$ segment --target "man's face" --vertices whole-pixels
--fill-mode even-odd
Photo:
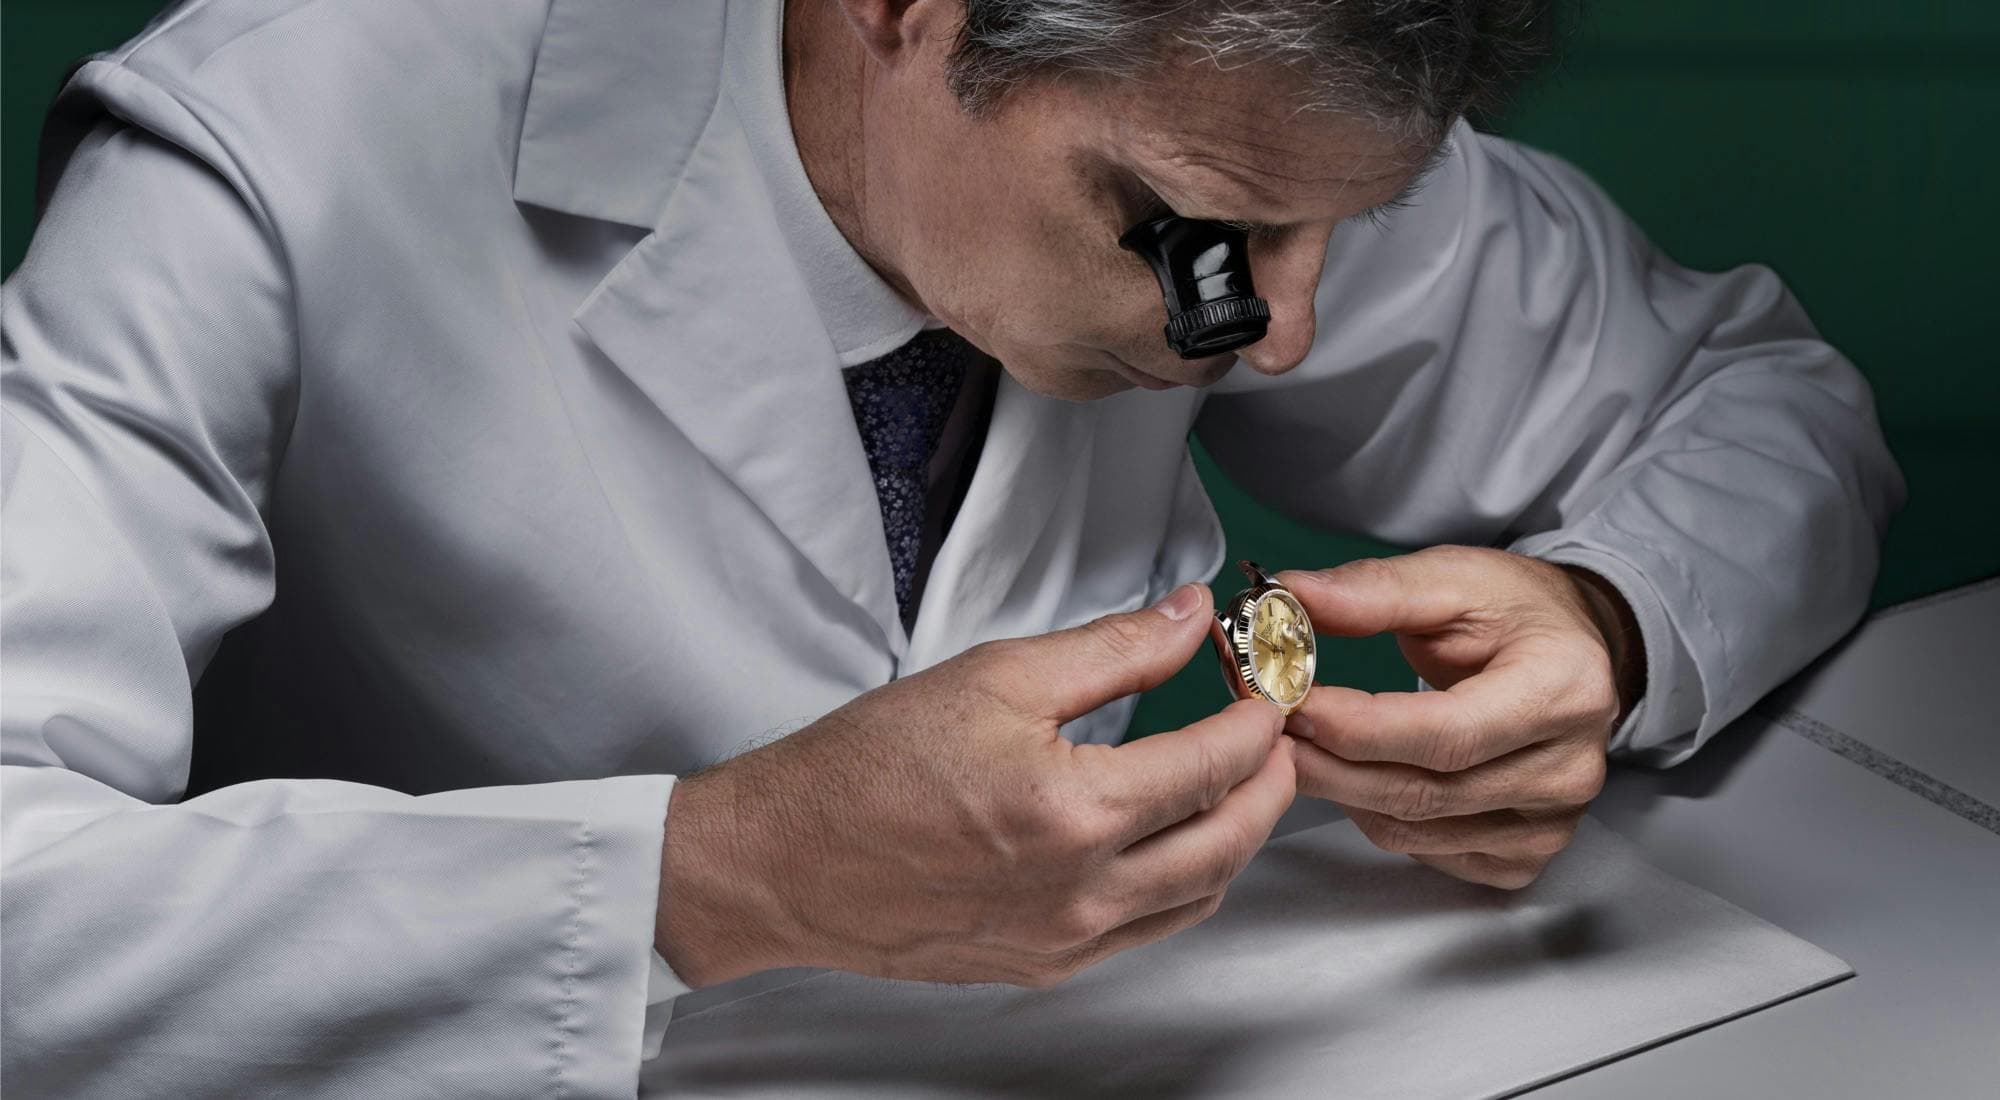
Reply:
[[[863,205],[895,216],[871,227],[924,307],[1001,362],[1025,388],[1078,402],[1130,389],[1213,384],[1240,358],[1253,369],[1277,375],[1297,365],[1313,342],[1315,293],[1330,236],[1338,224],[1402,193],[1430,147],[1396,142],[1349,116],[1294,110],[1285,71],[1254,65],[1225,71],[1205,62],[1172,62],[1145,83],[1046,78],[1018,88],[984,118],[967,116],[943,84],[944,42],[936,42],[934,64],[903,66],[869,95],[871,160]],[[1232,354],[1182,361],[1161,335],[1167,317],[1157,281],[1140,257],[1117,246],[1117,237],[1135,221],[1168,212],[1188,217],[1260,223],[1249,239],[1252,278],[1273,312],[1267,337]]]

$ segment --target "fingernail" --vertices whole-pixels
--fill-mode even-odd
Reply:
[[[1286,731],[1296,737],[1309,741],[1315,740],[1316,728],[1310,719],[1300,713],[1295,713],[1287,717]]]
[[[1177,621],[1184,619],[1196,610],[1200,602],[1200,595],[1194,583],[1188,583],[1179,587],[1153,607],[1169,619]]]

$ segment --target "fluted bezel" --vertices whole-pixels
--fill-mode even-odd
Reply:
[[[1253,697],[1266,699],[1286,714],[1296,711],[1310,694],[1316,674],[1317,645],[1309,614],[1294,594],[1276,581],[1267,580],[1237,593],[1230,601],[1226,612],[1218,612],[1212,636],[1228,682],[1237,698]],[[1255,666],[1255,650],[1251,632],[1259,606],[1269,599],[1283,600],[1305,626],[1305,686],[1296,699],[1285,700],[1265,688]],[[1253,563],[1243,562],[1245,569],[1254,576],[1262,576]]]

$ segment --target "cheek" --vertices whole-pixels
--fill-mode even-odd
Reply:
[[[1016,347],[1053,349],[1059,347],[1120,348],[1130,344],[1134,334],[1156,326],[1151,314],[1159,312],[1158,293],[1143,265],[1103,236],[1102,227],[1068,206],[1075,198],[1018,180],[996,186],[972,207],[980,216],[965,219],[948,237],[937,235],[927,243],[927,301],[950,321]],[[958,220],[952,210],[936,210],[932,217]]]
[[[974,125],[953,132],[927,161],[927,182],[914,197],[906,270],[931,311],[1014,366],[1034,361],[1047,370],[1105,371],[1104,351],[1128,362],[1155,363],[1162,352],[1173,361],[1159,330],[1165,319],[1158,287],[1144,263],[1115,244],[1122,227],[1112,225],[1104,198],[1088,194],[1050,148],[1025,135],[987,131]]]

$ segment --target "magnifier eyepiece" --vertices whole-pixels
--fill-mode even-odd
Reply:
[[[1160,285],[1169,317],[1164,336],[1183,359],[1196,359],[1231,351],[1264,338],[1270,317],[1268,303],[1256,296],[1249,266],[1246,232],[1215,222],[1168,216],[1135,224],[1120,237],[1119,246],[1140,255],[1149,264]]]

